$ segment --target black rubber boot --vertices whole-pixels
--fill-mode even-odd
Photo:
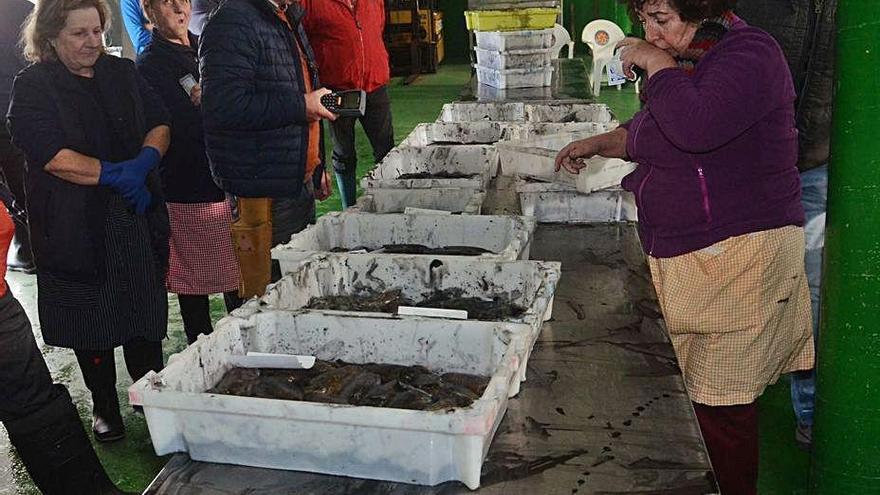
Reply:
[[[11,443],[17,450],[26,468],[37,487],[45,494],[86,495],[122,494],[110,480],[103,468],[84,430],[77,412],[66,389],[61,385],[56,384],[59,394],[48,405],[25,417],[5,423]]]

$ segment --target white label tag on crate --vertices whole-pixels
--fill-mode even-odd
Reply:
[[[419,316],[439,318],[458,319],[466,320],[468,317],[468,313],[466,310],[462,310],[435,308],[420,307],[398,306],[397,315]]]

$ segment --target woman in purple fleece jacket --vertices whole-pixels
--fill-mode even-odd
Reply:
[[[647,81],[643,109],[617,130],[567,145],[557,156],[556,166],[577,174],[584,165],[582,160],[595,155],[632,159],[640,166],[623,180],[623,187],[635,195],[639,211],[639,231],[664,317],[721,489],[724,494],[756,494],[758,457],[756,398],[783,373],[810,368],[813,364],[810,304],[803,262],[804,248],[794,113],[795,92],[782,50],[766,32],[748,26],[731,12],[736,0],[626,0],[632,13],[638,16],[645,28],[646,40],[628,38],[619,44],[625,71],[640,67]]]

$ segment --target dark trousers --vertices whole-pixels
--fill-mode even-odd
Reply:
[[[34,338],[29,320],[20,304],[7,288],[7,293],[0,298],[0,421],[5,422],[22,418],[43,407],[55,400],[59,392],[53,385],[51,376]]]
[[[190,295],[178,294],[178,299],[188,345],[195,342],[199,334],[209,335],[213,332],[213,328],[210,314],[209,295]],[[224,302],[228,313],[240,307],[243,302],[238,296],[238,290],[224,293]]]
[[[116,363],[113,349],[107,350],[74,350],[82,373],[85,385],[91,392],[95,414],[113,422],[121,422],[116,384]],[[163,361],[161,341],[150,341],[143,339],[135,339],[123,345],[123,351],[126,367],[132,380],[136,381],[152,370],[158,372],[163,368]]]
[[[23,154],[13,146],[8,135],[0,130],[0,170],[3,176],[2,180],[9,188],[21,208],[25,208],[26,200],[25,175],[25,159]],[[29,232],[27,226],[15,222],[15,236],[10,250],[12,255],[11,260],[15,266],[23,267],[33,264],[33,258]]]
[[[316,218],[315,200],[311,191],[304,187],[299,198],[273,198],[271,204],[272,240],[272,246],[290,242],[292,235],[301,231],[311,224],[315,224]],[[280,265],[276,260],[272,260],[271,271],[271,281],[276,283],[281,277]]]
[[[379,163],[394,146],[393,130],[390,101],[385,85],[367,94],[366,106],[364,116],[359,118],[351,117],[341,117],[330,123],[330,133],[333,144],[333,166],[336,173],[337,182],[342,200],[343,208],[353,206],[356,200],[356,182],[357,154],[355,144],[355,121],[359,120],[370,142],[375,162]]]
[[[700,427],[721,492],[725,495],[757,495],[757,487],[759,454],[758,431],[758,411],[757,402],[744,405],[728,406],[709,406],[693,403]]]

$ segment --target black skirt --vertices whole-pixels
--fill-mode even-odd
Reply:
[[[153,252],[149,227],[145,216],[132,213],[121,196],[113,193],[108,206],[105,233],[105,276],[103,282],[97,285],[62,280],[45,273],[37,272],[39,317],[44,341],[50,345],[81,350],[102,350],[111,349],[137,338],[143,338],[150,341],[160,341],[166,337],[168,311],[164,269]]]

